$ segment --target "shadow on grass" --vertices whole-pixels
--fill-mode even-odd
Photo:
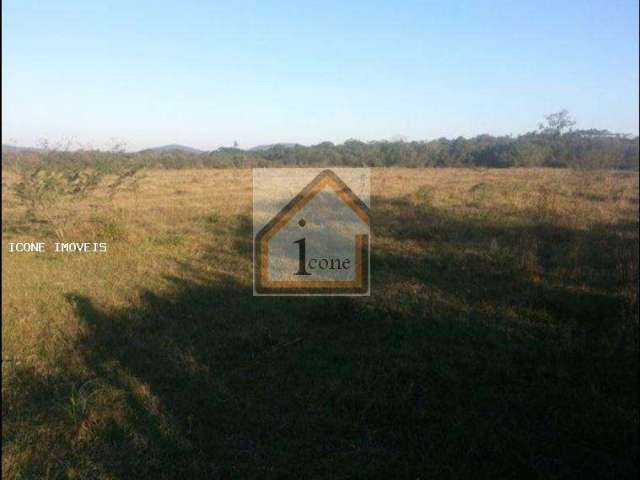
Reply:
[[[67,423],[74,434],[58,440],[63,447],[47,457],[51,465],[38,464],[35,452],[30,473],[41,475],[48,468],[61,477],[86,476],[118,478],[542,478],[617,478],[631,476],[637,471],[637,340],[621,339],[619,326],[625,300],[609,292],[575,291],[572,286],[538,283],[518,266],[513,256],[483,255],[466,248],[496,241],[509,244],[532,232],[458,221],[439,212],[409,212],[410,204],[378,202],[375,209],[383,215],[377,236],[392,241],[443,242],[451,249],[425,249],[422,255],[373,246],[372,297],[252,297],[251,284],[223,274],[202,277],[198,266],[185,267],[184,276],[167,278],[172,287],[161,295],[147,290],[138,305],[104,312],[88,297],[70,293],[67,297],[86,329],[73,347],[83,368],[82,380],[60,372],[43,381],[41,373],[24,370],[14,378],[30,386],[30,394],[12,400],[13,411],[36,412],[41,405],[43,426],[48,415]],[[98,379],[100,387],[76,412],[60,414],[55,399],[73,397],[73,387],[84,381]],[[246,218],[240,222],[233,247],[243,255],[250,254],[250,225]],[[572,244],[580,233],[555,231],[555,242]],[[543,269],[550,269],[561,253],[553,253]],[[624,322],[637,325],[637,313],[631,312]],[[18,436],[19,424],[14,419],[10,434]],[[403,214],[411,215],[414,229],[403,220]],[[407,288],[425,288],[409,297]],[[438,215],[437,228],[428,225]]]

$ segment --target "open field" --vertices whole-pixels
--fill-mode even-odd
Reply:
[[[120,191],[111,200],[101,188],[75,203],[60,203],[47,219],[29,217],[11,190],[17,179],[10,171],[3,173],[3,477],[9,479],[54,478],[100,479],[167,478],[633,478],[638,470],[638,172],[531,169],[372,169],[372,295],[368,297],[251,297],[251,170],[147,170],[136,191]],[[57,232],[67,241],[108,242],[108,253],[73,254],[52,252]],[[9,241],[47,241],[49,252],[8,254]]]

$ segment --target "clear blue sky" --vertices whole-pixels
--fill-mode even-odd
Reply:
[[[348,138],[387,139],[402,135],[414,140],[482,134],[516,134],[535,129],[543,114],[567,108],[582,128],[603,128],[626,133],[638,134],[638,1],[443,1],[439,2],[303,1],[55,1],[4,0],[2,21],[3,143],[34,145],[43,137],[55,142],[67,138],[102,149],[114,141],[125,141],[129,150],[177,142],[209,150],[238,141],[242,148],[272,142],[316,143],[325,140],[339,143]]]

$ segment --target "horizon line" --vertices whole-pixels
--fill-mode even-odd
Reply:
[[[53,143],[43,138],[41,146],[23,145],[18,142],[2,142],[2,149],[9,148],[9,149],[43,151],[69,151],[73,152],[82,151],[121,151],[127,153],[139,153],[146,150],[175,149],[193,150],[193,153],[203,153],[214,152],[221,149],[234,149],[246,151],[277,146],[300,147],[309,148],[328,143],[334,146],[340,146],[352,141],[368,144],[381,143],[428,143],[433,141],[444,140],[453,141],[458,139],[471,140],[475,138],[487,136],[497,138],[517,138],[528,135],[532,135],[540,132],[540,130],[533,130],[518,134],[500,134],[482,133],[470,136],[461,135],[455,136],[445,136],[417,139],[402,135],[396,135],[390,138],[364,140],[354,137],[350,137],[341,142],[337,142],[329,140],[324,140],[317,143],[304,143],[292,141],[280,141],[269,143],[260,143],[247,147],[221,144],[212,148],[200,148],[185,143],[175,142],[135,149],[127,149],[127,142],[114,140],[111,147],[96,147],[84,145],[80,142],[71,140],[61,140]],[[629,139],[639,138],[640,133],[629,133],[613,132],[607,129],[586,128],[588,129],[573,129],[564,133],[577,132],[599,132],[608,136]],[[73,142],[78,146],[72,147]]]

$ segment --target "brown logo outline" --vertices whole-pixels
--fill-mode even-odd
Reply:
[[[330,187],[346,205],[350,207],[365,224],[370,225],[369,216],[369,208],[332,170],[326,169],[319,174],[259,231],[254,240],[254,288],[257,293],[269,294],[366,294],[369,289],[369,236],[365,234],[359,234],[355,236],[356,244],[355,260],[356,276],[355,280],[292,281],[291,280],[277,281],[268,279],[268,242],[276,234],[306,205],[325,187]]]

